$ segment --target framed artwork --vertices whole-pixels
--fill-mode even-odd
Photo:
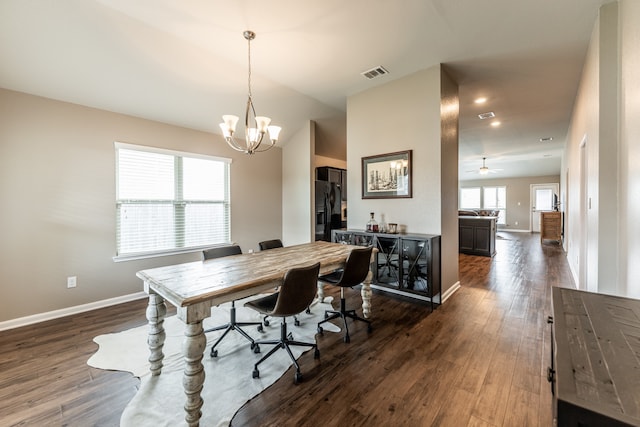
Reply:
[[[362,199],[388,198],[412,198],[412,150],[404,151],[379,155],[364,157],[362,159]]]

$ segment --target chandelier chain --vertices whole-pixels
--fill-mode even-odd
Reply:
[[[251,38],[248,38],[248,89],[248,95],[250,99],[252,97],[251,86]]]

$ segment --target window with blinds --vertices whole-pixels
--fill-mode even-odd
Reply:
[[[197,249],[207,246],[230,243],[229,159],[219,158],[120,143],[116,143],[116,200],[117,222],[117,258],[124,258],[181,252]]]

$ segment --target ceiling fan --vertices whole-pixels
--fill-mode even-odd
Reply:
[[[482,167],[479,168],[479,170],[475,170],[465,171],[468,173],[478,173],[481,175],[486,175],[490,173],[498,173],[496,172],[503,170],[501,169],[489,169],[486,165],[486,157],[482,157]]]

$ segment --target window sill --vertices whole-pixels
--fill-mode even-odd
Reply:
[[[218,246],[222,246],[231,245],[232,243],[227,244],[211,245],[197,247],[193,247],[181,249],[175,249],[171,250],[148,253],[144,253],[121,255],[117,255],[112,258],[115,263],[138,260],[158,258],[168,256],[172,256],[200,252],[204,249]]]

